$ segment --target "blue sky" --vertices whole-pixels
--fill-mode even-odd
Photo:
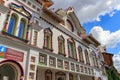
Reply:
[[[100,16],[101,21],[100,19],[100,21],[96,21],[88,22],[82,24],[84,27],[88,35],[90,31],[94,26],[100,26],[104,29],[102,30],[109,30],[112,34],[112,32],[116,32],[116,31],[120,30],[120,11],[115,11],[116,13],[112,16],[108,15],[110,14],[103,15],[105,16]],[[110,53],[117,54],[120,50],[120,43],[119,43],[113,48],[107,48],[107,52]]]
[[[113,53],[114,55],[113,59],[115,67],[120,71],[120,0],[52,0],[54,3],[55,4],[51,7],[54,7],[54,9],[62,8],[64,10],[69,7],[71,6],[74,7],[74,11],[76,14],[80,22],[84,27],[87,33],[87,34],[92,33],[93,37],[95,37],[101,44],[102,45],[107,47],[107,52],[109,53]]]

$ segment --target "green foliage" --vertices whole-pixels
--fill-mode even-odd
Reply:
[[[117,70],[114,68],[111,69],[107,68],[106,67],[106,71],[108,78],[108,80],[120,80],[119,76],[118,75]]]

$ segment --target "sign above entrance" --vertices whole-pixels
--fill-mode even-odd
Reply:
[[[3,58],[17,61],[22,62],[23,62],[24,57],[24,53],[19,51],[8,48],[0,45],[0,58]]]
[[[7,48],[6,54],[5,58],[7,59],[11,59],[17,61],[23,62],[24,53],[19,51],[14,50],[9,48]]]

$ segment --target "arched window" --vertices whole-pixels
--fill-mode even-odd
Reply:
[[[86,60],[86,64],[89,64],[90,66],[90,62],[88,52],[85,48],[84,52]]]
[[[82,50],[82,49],[79,45],[78,49],[79,59],[79,61],[84,63],[83,55]]]
[[[58,37],[58,53],[64,55],[65,57],[65,41],[62,35]]]
[[[93,66],[98,67],[98,64],[96,54],[94,51],[91,51],[92,61],[93,62]]]
[[[8,27],[7,33],[11,34],[15,34],[15,32],[17,21],[18,19],[16,14],[12,14],[10,20]]]
[[[52,31],[48,28],[44,30],[44,47],[42,48],[52,51],[53,50],[52,45]]]
[[[45,80],[52,80],[52,74],[51,70],[46,70],[45,73]]]
[[[69,57],[77,60],[77,57],[75,44],[74,40],[70,38],[69,40],[68,38],[68,51]]]
[[[70,31],[74,32],[74,29],[72,24],[68,19],[67,22],[67,27]]]
[[[23,38],[24,36],[25,31],[26,21],[23,19],[21,19],[19,27],[18,36],[19,38]]]

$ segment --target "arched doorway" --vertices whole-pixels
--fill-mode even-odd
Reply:
[[[1,62],[0,63],[0,80],[23,80],[24,76],[23,68],[22,67],[18,62],[11,60],[6,60]]]
[[[56,76],[56,80],[66,80],[66,76],[65,73],[61,72],[58,72],[54,75]]]
[[[0,66],[0,80],[16,80],[17,78],[17,70],[15,70],[15,67],[9,64],[2,64],[4,65]]]
[[[61,77],[59,77],[58,80],[65,80]]]
[[[52,80],[52,71],[50,70],[46,70],[45,73],[45,80]]]

